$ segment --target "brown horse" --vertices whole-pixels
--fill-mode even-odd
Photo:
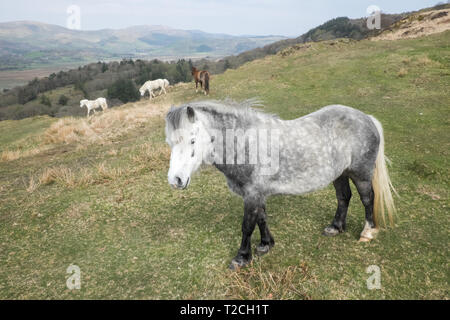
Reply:
[[[198,84],[199,82],[202,89],[203,87],[205,95],[209,94],[209,84],[210,74],[208,71],[204,70],[199,70],[194,67],[192,67],[192,75],[194,78],[196,86],[196,92],[198,92]]]

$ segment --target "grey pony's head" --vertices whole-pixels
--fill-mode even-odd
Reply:
[[[171,186],[180,189],[184,189],[188,187],[191,180],[191,175],[198,169],[205,159],[205,154],[211,153],[211,139],[202,121],[199,120],[200,113],[192,106],[187,105],[176,108],[172,107],[166,116],[166,125],[165,129],[166,137],[166,141],[171,148],[170,168],[168,174],[168,181]]]

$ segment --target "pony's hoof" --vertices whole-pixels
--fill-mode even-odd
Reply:
[[[369,242],[374,239],[375,239],[377,235],[379,230],[376,228],[364,228],[363,232],[361,233],[360,238],[358,242]]]
[[[268,245],[258,244],[256,247],[256,253],[259,255],[263,255],[268,253],[270,249],[270,246]]]
[[[233,259],[230,264],[229,269],[234,270],[238,270],[243,267],[247,265],[251,262],[251,259],[246,259],[242,257],[237,257]]]
[[[325,236],[329,236],[330,237],[335,236],[342,232],[343,231],[341,231],[335,227],[331,225],[325,228],[322,234]]]
[[[274,245],[274,241],[272,239],[271,243],[267,244],[259,243],[256,247],[256,251],[257,255],[261,256],[262,255],[267,254]]]

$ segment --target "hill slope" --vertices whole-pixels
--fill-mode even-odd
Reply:
[[[262,58],[268,55],[275,54],[287,48],[309,42],[335,39],[340,38],[347,38],[357,40],[376,37],[380,34],[385,34],[385,31],[389,32],[398,28],[399,21],[408,21],[409,17],[428,16],[429,11],[441,10],[450,8],[450,4],[442,4],[420,10],[416,12],[410,12],[395,14],[381,14],[381,30],[368,30],[366,23],[368,19],[364,17],[357,19],[350,19],[346,17],[341,17],[330,20],[312,29],[296,38],[281,40],[267,45],[263,47],[246,51],[234,56],[225,57],[214,64],[209,63],[204,59],[196,63],[200,65],[206,64],[213,73],[219,73],[223,71],[225,65],[235,68],[247,62]],[[419,22],[423,21],[419,18]]]
[[[448,263],[449,151],[448,137],[450,65],[450,31],[426,37],[394,41],[366,41],[335,40],[299,46],[282,54],[272,55],[211,78],[211,99],[229,98],[240,100],[258,96],[265,104],[264,110],[291,119],[307,114],[325,105],[337,103],[349,105],[376,116],[384,126],[387,154],[392,161],[391,178],[401,197],[396,199],[398,209],[397,226],[382,231],[376,241],[366,244],[356,242],[364,222],[363,208],[353,187],[354,196],[350,206],[347,232],[335,238],[321,237],[321,232],[334,216],[336,199],[333,187],[305,196],[279,196],[270,198],[267,204],[270,227],[277,243],[269,255],[260,258],[256,257],[252,265],[240,272],[230,273],[227,267],[239,244],[243,206],[241,199],[231,194],[222,175],[211,168],[194,177],[190,188],[182,192],[171,190],[167,183],[169,151],[164,141],[164,113],[170,105],[205,98],[196,92],[192,83],[174,86],[166,97],[121,106],[87,119],[64,118],[60,120],[42,117],[0,122],[1,137],[0,188],[0,298],[48,298],[197,299],[232,298],[287,299],[449,299],[446,267]],[[66,269],[71,264],[79,265],[82,273],[82,290],[69,291],[66,287]],[[368,290],[366,268],[374,264],[381,268],[381,290]],[[254,234],[252,247],[259,241],[259,234]]]
[[[410,38],[414,38],[436,33],[439,33],[450,29],[450,5],[445,6],[439,6],[436,8],[445,7],[441,9],[421,11],[410,15],[407,17],[393,24],[377,36],[372,39],[375,40],[390,40]]]

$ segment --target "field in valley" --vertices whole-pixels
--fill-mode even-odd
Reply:
[[[369,243],[357,243],[364,221],[363,207],[354,188],[348,216],[347,232],[333,238],[322,237],[321,232],[334,216],[336,201],[333,187],[305,196],[278,196],[270,198],[267,204],[269,225],[277,243],[268,255],[254,258],[251,265],[235,273],[227,269],[240,244],[243,204],[241,198],[230,193],[224,177],[212,167],[194,176],[188,190],[177,191],[170,188],[167,179],[170,151],[164,140],[164,116],[170,105],[205,99],[200,93],[196,94],[193,83],[176,85],[165,96],[113,108],[90,118],[61,118],[38,117],[0,123],[0,299],[303,299],[449,299],[449,191],[450,49],[450,30],[442,33],[420,38],[391,41],[359,41],[337,40],[299,45],[212,77],[210,99],[231,98],[238,101],[256,97],[264,102],[264,110],[292,120],[329,104],[342,104],[352,106],[377,117],[384,126],[387,156],[392,160],[391,177],[398,192],[396,225],[382,230],[376,240]],[[81,268],[81,290],[70,290],[66,287],[67,267],[73,263]],[[372,264],[381,268],[381,290],[368,290],[366,270]],[[259,232],[254,232],[252,248],[259,242]]]
[[[73,64],[71,65],[58,65],[50,67],[44,68],[40,68],[25,70],[0,70],[0,90],[7,89],[11,89],[17,86],[21,86],[26,84],[30,81],[37,77],[48,77],[51,73],[58,72],[62,70],[67,70],[71,67],[78,67],[78,65]]]

